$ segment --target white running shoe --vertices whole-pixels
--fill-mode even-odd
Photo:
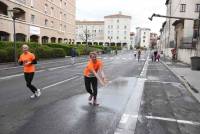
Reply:
[[[41,90],[39,89],[37,89],[36,93],[35,93],[37,97],[41,96]]]
[[[36,94],[34,94],[29,97],[32,98],[32,99],[36,97]]]

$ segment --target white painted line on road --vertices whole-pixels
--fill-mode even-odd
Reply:
[[[154,116],[144,116],[148,119],[161,120],[163,121],[176,122],[180,124],[187,124],[192,125],[196,125],[200,126],[200,122],[189,121],[185,120],[179,120],[171,118],[167,118]]]
[[[126,124],[129,118],[129,115],[127,114],[123,114],[121,118],[120,123],[125,124]]]
[[[72,65],[65,65],[67,66],[63,66],[51,68],[47,69],[47,70],[51,71],[59,69],[64,68],[71,66]]]
[[[11,79],[12,78],[24,75],[25,74],[21,73],[19,74],[13,75],[2,77],[0,79],[1,80]]]
[[[163,81],[151,80],[147,80],[147,82],[159,83],[166,84],[182,84],[178,82],[169,82]]]
[[[18,66],[14,67],[4,68],[0,69],[0,71],[5,70],[13,69],[18,68],[22,68],[22,66]]]
[[[132,125],[131,123],[132,127],[133,133],[134,134],[134,133],[136,126],[139,110],[142,98],[142,96],[144,88],[144,84],[146,80],[145,78],[146,76],[147,70],[146,72],[148,65],[148,60],[147,60],[149,56],[148,54],[148,56],[145,63],[141,73],[140,76],[144,78],[139,78],[137,81],[137,83],[134,89],[135,89],[135,93],[134,91],[130,98],[128,102],[127,107],[128,107],[133,104],[130,103],[133,102],[136,100],[138,100],[136,104],[134,104],[133,108],[135,113],[137,113],[137,115],[134,115],[126,114],[126,109],[125,112],[122,116],[119,124],[118,125],[117,129],[116,129],[115,133],[124,134],[125,130],[126,132],[126,127],[128,125],[129,125],[128,122],[130,118],[134,119]],[[122,127],[119,126],[121,125],[125,126],[125,127],[120,128]]]
[[[77,78],[81,76],[75,76],[73,77],[72,77],[68,79],[58,82],[48,86],[42,88],[42,90],[45,90],[51,87],[53,87],[60,84],[64,83]]]
[[[23,76],[24,74],[25,73],[21,73],[19,74],[13,75],[2,77],[1,76],[0,80],[5,80],[10,79],[16,77]],[[39,73],[37,72],[42,72],[46,70],[40,70],[35,72]]]
[[[143,68],[141,73],[140,76],[142,77],[146,77],[147,70],[148,66],[148,60],[147,60],[146,61]],[[149,57],[148,55],[147,59],[149,58]]]

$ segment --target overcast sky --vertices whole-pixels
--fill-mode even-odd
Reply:
[[[132,16],[132,21],[131,30],[135,32],[135,28],[138,27],[145,27],[149,28],[154,32],[159,33],[160,27],[161,29],[162,23],[166,20],[163,18],[154,18],[154,20],[149,22],[148,17],[149,17],[154,13],[165,15],[166,11],[166,7],[165,4],[166,0],[76,0],[76,9],[77,7],[76,14],[76,19],[79,20],[103,20],[104,16],[119,13],[117,12],[122,11],[122,14],[128,15]]]

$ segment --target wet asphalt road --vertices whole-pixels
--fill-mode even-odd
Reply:
[[[124,107],[127,102],[128,97],[132,88],[126,85],[121,85],[119,81],[111,83],[108,87],[115,87],[120,87],[116,93],[115,88],[111,92],[111,88],[108,91],[110,95],[105,103],[103,102],[106,97],[102,98],[100,95],[105,94],[107,97],[106,93],[99,93],[99,102],[104,103],[98,107],[96,113],[93,108],[88,105],[87,98],[88,97],[85,90],[83,82],[82,72],[86,64],[87,58],[86,56],[80,63],[73,65],[63,65],[63,62],[50,63],[50,67],[45,67],[45,69],[40,69],[41,64],[49,66],[44,62],[39,65],[39,70],[35,75],[33,82],[38,88],[42,89],[42,96],[38,99],[31,100],[29,97],[31,95],[30,91],[26,88],[24,79],[20,72],[22,68],[6,69],[1,72],[0,83],[1,87],[0,92],[0,130],[1,134],[18,134],[27,133],[25,134],[38,133],[46,134],[55,133],[86,133],[90,127],[91,123],[89,120],[95,120],[93,114],[99,113],[98,120],[98,124],[99,130],[102,129],[98,134],[114,132],[116,126],[120,119]],[[123,53],[117,56],[102,56],[104,63],[105,73],[109,80],[113,81],[119,78],[130,77],[136,77],[140,75],[145,59],[144,59],[139,63],[133,58],[133,54],[123,54]],[[73,109],[73,104],[77,106],[80,110]],[[91,114],[91,119],[87,117],[85,112],[87,112],[88,116]],[[96,130],[95,128],[91,130],[91,134]],[[113,100],[109,102],[109,98],[113,98]],[[119,105],[118,105],[114,102],[119,102]],[[80,131],[76,130],[80,127]],[[126,90],[123,86],[127,87]],[[81,121],[80,118],[84,118]],[[54,128],[56,129],[49,129]]]
[[[150,61],[148,68],[147,75],[147,79],[144,86],[144,90],[139,113],[137,125],[136,129],[135,134],[200,134],[200,104],[194,98],[190,93],[170,71],[164,66],[160,63],[151,63]]]
[[[96,107],[89,105],[87,101],[88,95],[85,90],[83,82],[82,72],[88,57],[82,57],[78,59],[77,64],[73,65],[70,64],[70,59],[63,59],[47,61],[42,61],[38,66],[38,71],[35,75],[33,83],[42,90],[42,97],[33,100],[28,97],[32,94],[25,86],[23,75],[21,75],[21,68],[8,69],[0,70],[0,134],[88,134],[200,134],[200,105],[183,86],[175,76],[160,63],[151,63],[151,60],[144,65],[147,53],[142,56],[142,61],[138,62],[133,57],[133,53],[122,53],[117,56],[107,55],[101,56],[104,62],[105,74],[111,82],[108,86],[104,87],[99,86],[99,98],[100,106]]]

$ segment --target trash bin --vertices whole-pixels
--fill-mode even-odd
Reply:
[[[196,56],[192,57],[191,58],[191,69],[194,70],[200,70],[200,57]]]

